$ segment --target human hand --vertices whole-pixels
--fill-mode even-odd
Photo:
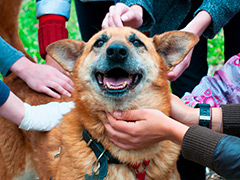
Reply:
[[[75,106],[74,102],[70,101],[72,102],[60,102],[62,103],[56,102],[51,102],[47,104],[32,106],[26,103],[24,103],[25,109],[25,114],[24,118],[19,126],[19,128],[26,130],[46,131],[50,130],[61,123],[61,119],[63,118],[63,115],[67,114],[71,109],[75,107]]]
[[[187,24],[187,26],[180,30],[182,31],[189,32],[193,33],[199,37],[200,37],[207,28],[212,21],[211,15],[206,11],[202,10]],[[168,73],[168,78],[170,81],[174,81],[189,67],[193,51],[193,49],[192,49],[181,63],[178,64],[172,71]]]
[[[152,144],[156,143],[162,140],[171,140],[179,144],[181,144],[182,139],[187,129],[186,126],[170,118],[161,112],[157,110],[149,109],[140,109],[136,110],[122,112],[115,112],[113,116],[107,113],[107,117],[109,122],[104,123],[106,129],[110,137],[110,139],[113,143],[121,148],[126,149],[137,149],[147,147]]]
[[[109,27],[119,27],[128,26],[133,28],[137,28],[141,26],[143,22],[143,10],[141,6],[137,5],[133,5],[130,7],[129,7],[123,3],[118,3],[114,6],[109,7],[109,11],[106,15],[102,23],[102,28],[105,29]]]
[[[191,49],[182,62],[181,62],[169,72],[168,71],[167,77],[168,75],[168,80],[170,81],[174,81],[181,76],[182,73],[188,68],[190,64],[193,51],[193,49]]]
[[[45,64],[39,64],[33,63],[25,57],[22,57],[14,63],[11,68],[11,72],[12,71],[17,74],[20,78],[26,82],[29,87],[36,91],[44,93],[55,98],[60,98],[59,94],[52,90],[53,89],[60,93],[60,94],[65,95],[69,97],[71,96],[71,92],[73,92],[73,83],[71,79],[67,76],[65,75],[55,68]]]
[[[64,74],[68,76],[70,76],[69,72],[68,72],[62,68],[62,66],[58,63],[50,56],[47,54],[46,54],[45,58],[45,62],[46,64],[51,66],[57,69]]]

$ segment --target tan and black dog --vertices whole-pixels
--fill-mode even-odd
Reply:
[[[0,117],[0,179],[33,179],[38,177],[42,180],[57,179],[69,180],[98,178],[103,179],[119,179],[128,180],[133,179],[173,180],[180,179],[176,167],[176,162],[178,158],[180,147],[169,141],[163,141],[140,150],[124,150],[117,147],[110,141],[102,123],[107,121],[105,112],[112,112],[116,110],[127,110],[141,108],[152,108],[157,109],[168,115],[170,110],[170,99],[167,78],[167,72],[182,60],[193,46],[197,43],[198,39],[195,35],[185,32],[175,31],[169,32],[149,38],[138,31],[130,28],[111,28],[103,30],[96,34],[87,42],[72,40],[64,40],[58,41],[47,47],[48,54],[61,64],[63,68],[71,73],[75,88],[71,99],[64,99],[60,101],[71,100],[75,101],[75,107],[72,111],[65,115],[60,126],[53,129],[49,132],[28,132],[21,130],[14,124]],[[54,99],[32,91],[19,79],[14,76],[9,76],[5,81],[15,93],[25,101],[33,105],[54,101]]]

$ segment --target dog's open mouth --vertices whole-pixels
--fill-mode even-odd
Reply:
[[[124,70],[120,68],[114,68],[105,73],[97,72],[95,75],[98,83],[101,89],[106,92],[109,93],[115,94],[116,93],[120,94],[132,89],[133,89],[138,85],[142,78],[142,75],[139,73],[129,73]]]

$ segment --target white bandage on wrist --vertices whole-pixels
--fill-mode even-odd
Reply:
[[[26,103],[24,103],[25,109],[25,114],[24,118],[19,126],[19,128],[26,130],[48,131],[54,127],[60,124],[62,119],[63,115],[67,114],[71,109],[75,107],[75,106],[74,102],[70,101],[72,102],[60,102],[62,103],[56,102],[51,102],[47,104],[32,106]]]

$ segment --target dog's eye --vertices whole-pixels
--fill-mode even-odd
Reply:
[[[132,43],[136,46],[142,46],[144,44],[139,40],[133,40]]]
[[[103,46],[104,42],[104,41],[100,39],[98,40],[94,43],[95,48],[96,47],[100,47]]]

